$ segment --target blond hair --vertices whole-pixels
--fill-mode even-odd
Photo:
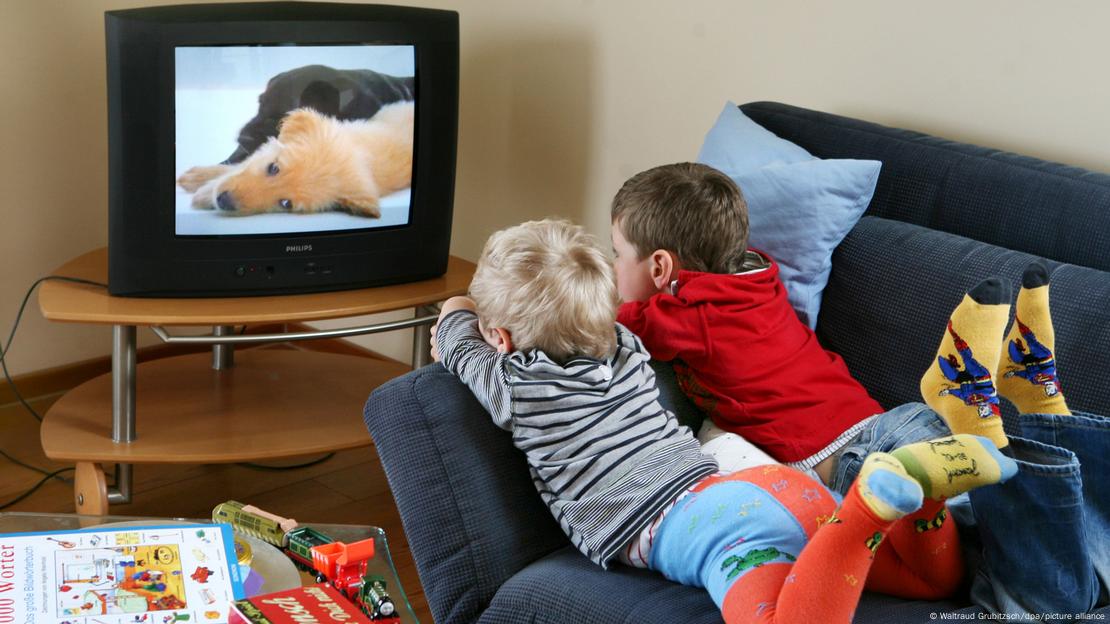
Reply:
[[[528,222],[496,232],[487,240],[470,287],[470,294],[483,325],[488,328],[498,327],[510,330],[515,350],[540,349],[557,362],[563,362],[575,356],[587,356],[600,359],[610,356],[616,347],[615,326],[617,298],[612,268],[607,256],[598,246],[595,239],[578,226],[563,220],[546,219]]]
[[[677,163],[656,167],[639,173],[627,180],[614,198],[611,210],[611,219],[635,250],[639,260],[659,249],[673,252],[686,269],[703,272],[730,273],[738,271],[748,245],[748,210],[741,191],[734,181],[725,174],[709,166],[695,163]]]

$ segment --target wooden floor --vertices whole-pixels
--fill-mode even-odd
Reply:
[[[383,528],[390,543],[390,550],[402,584],[419,620],[426,624],[432,621],[392,496],[375,450],[367,448],[338,452],[332,459],[311,467],[284,471],[259,470],[235,464],[217,465],[136,465],[134,471],[132,504],[111,506],[111,513],[119,515],[208,518],[213,506],[225,500],[235,499],[305,522],[368,524]],[[26,463],[48,470],[66,467],[44,458],[39,440],[38,422],[18,404],[0,405],[0,449]],[[72,484],[53,480],[30,497],[4,511],[56,512],[72,513],[74,509]],[[0,456],[0,504],[10,501],[40,480],[41,475],[16,465]],[[60,394],[33,398],[32,404],[41,415]],[[287,465],[306,461],[293,459],[283,463]]]

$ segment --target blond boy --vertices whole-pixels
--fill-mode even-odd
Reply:
[[[577,549],[603,567],[675,497],[718,468],[702,451],[690,431],[659,405],[649,356],[637,338],[615,322],[616,298],[610,259],[581,228],[564,221],[531,221],[493,234],[487,242],[470,289],[471,298],[456,297],[445,302],[433,336],[433,356],[469,387],[499,427],[513,432],[514,442],[525,454],[539,493]]]

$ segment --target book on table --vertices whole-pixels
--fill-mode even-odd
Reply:
[[[234,602],[230,620],[231,624],[304,624],[341,622],[352,624],[372,622],[359,608],[333,587],[327,583],[256,596]]]
[[[68,622],[194,622],[214,624],[227,623],[232,602],[243,597],[242,571],[236,559],[231,528],[227,525],[195,523],[177,524],[107,526],[78,530],[0,534],[0,607],[1,621],[16,624],[62,624]]]

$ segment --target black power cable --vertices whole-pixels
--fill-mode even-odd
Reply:
[[[72,467],[67,467],[46,474],[38,483],[22,494],[11,500],[0,505],[0,511],[17,504],[31,495],[51,479],[56,477],[64,472],[76,470]]]
[[[6,365],[6,356],[11,347],[22,316],[31,295],[37,286],[46,281],[55,280],[92,285],[106,288],[106,285],[95,281],[72,277],[51,275],[37,279],[28,289],[21,303],[7,341],[6,345],[0,344],[0,368],[14,395],[35,419],[41,422],[42,418],[22,396],[11,377]],[[55,477],[66,469],[50,472],[26,463],[15,458],[0,448],[0,455],[17,465],[47,476],[44,480],[20,497],[0,507],[2,509],[24,499],[36,490],[49,478]],[[64,482],[68,481],[63,478],[59,477]]]
[[[13,394],[26,410],[37,420],[41,422],[42,417],[25,399],[19,391],[6,366],[6,356],[11,347],[20,322],[28,302],[35,289],[44,282],[55,280],[107,288],[106,284],[86,279],[67,276],[50,275],[38,279],[29,287],[21,303],[9,334],[6,345],[0,343],[0,368]],[[65,468],[50,472],[23,462],[13,457],[0,448],[0,455],[17,465],[45,475],[38,483],[18,497],[0,506],[1,511],[27,498],[53,477],[65,482],[69,481],[57,475],[75,469]],[[276,471],[300,469],[316,465],[332,458],[336,454],[332,452],[312,461],[288,466],[272,466],[250,463],[240,463],[239,465],[254,469]],[[244,334],[248,328],[245,324],[239,333]]]
[[[241,462],[236,464],[245,467],[260,470],[276,471],[291,470],[310,467],[324,462],[332,458],[336,453],[330,452],[319,458],[300,464],[280,466],[272,466],[253,463]]]
[[[64,281],[107,288],[106,284],[86,279],[64,276],[49,275],[38,279],[29,287],[23,299],[8,337],[6,346],[0,345],[0,366],[4,376],[17,399],[32,415],[37,420],[41,422],[42,418],[29,404],[19,392],[7,369],[5,356],[11,347],[20,321],[31,295],[37,286],[46,281]]]

